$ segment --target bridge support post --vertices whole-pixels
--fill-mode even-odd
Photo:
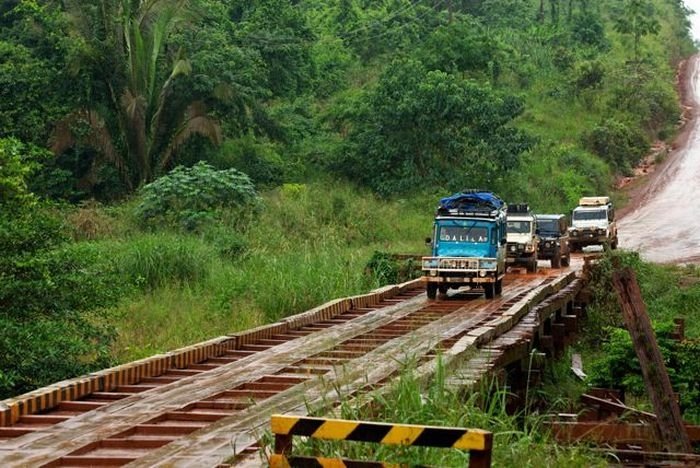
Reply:
[[[630,267],[613,272],[612,280],[617,293],[626,326],[630,334],[641,368],[646,388],[656,414],[661,441],[665,449],[671,452],[679,452],[692,453],[692,449],[687,432],[684,426],[679,407],[674,395],[669,376],[662,356],[634,273]]]

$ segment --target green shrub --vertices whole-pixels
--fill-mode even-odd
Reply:
[[[198,229],[217,218],[222,208],[239,208],[242,214],[247,210],[255,209],[258,205],[259,200],[253,184],[248,176],[235,169],[217,170],[202,161],[189,168],[179,166],[170,173],[143,187],[140,194],[141,198],[135,212],[142,220],[153,223],[161,221],[177,225],[189,231]]]
[[[700,418],[700,366],[697,357],[700,352],[700,340],[677,342],[670,337],[674,327],[669,323],[655,325],[656,338],[674,390],[680,393],[680,404],[686,419],[691,418],[697,422]],[[646,395],[646,389],[642,375],[641,368],[628,331],[621,328],[614,328],[609,330],[608,338],[601,348],[601,358],[592,363],[589,376],[591,385],[607,388],[614,388],[638,397]]]
[[[612,87],[609,106],[613,112],[622,112],[633,117],[650,135],[670,125],[674,126],[677,122],[680,111],[677,93],[670,78],[673,74],[668,70],[664,70],[665,64],[656,65],[652,64],[639,65],[635,68],[626,69],[616,85]],[[664,71],[669,78],[665,79],[661,78]]]
[[[585,46],[589,46],[599,50],[604,51],[610,48],[610,43],[605,34],[605,29],[602,20],[596,13],[590,12],[585,12],[574,15],[573,22],[571,29],[571,36],[574,42]]]
[[[29,191],[28,184],[30,177],[40,166],[39,161],[46,158],[46,151],[31,145],[26,145],[14,138],[0,138],[0,205],[3,211],[15,210],[33,204],[37,198]]]
[[[375,251],[365,267],[366,273],[371,276],[376,283],[381,286],[389,284],[397,284],[421,276],[420,264],[417,264],[412,258],[404,259],[397,258],[391,254],[383,252]]]
[[[525,155],[521,166],[528,169],[516,172],[505,179],[502,186],[496,189],[506,200],[528,200],[531,207],[539,212],[553,212],[566,213],[577,204],[581,196],[606,193],[609,187],[610,177],[608,166],[599,158],[572,145],[547,143],[543,142],[531,152]]]
[[[227,228],[224,224],[219,224],[205,231],[203,238],[217,249],[219,256],[228,260],[234,260],[240,258],[248,249],[248,243],[244,235],[232,229]]]
[[[347,71],[352,62],[352,56],[341,38],[326,35],[322,35],[312,46],[312,55],[317,71],[314,78],[314,91],[317,96],[322,97],[328,97],[334,92],[343,88],[346,84],[348,72]]]
[[[208,276],[211,263],[216,259],[217,255],[214,247],[197,238],[186,235],[161,233],[144,235],[132,238],[122,246],[122,251],[117,253],[115,260],[116,268],[121,277],[130,281],[134,284],[147,288],[154,288],[166,285],[170,282],[193,283],[203,280]]]
[[[576,92],[579,93],[587,89],[592,89],[601,87],[605,74],[605,70],[601,62],[594,60],[592,61],[584,61],[578,64],[573,81],[573,85]]]
[[[610,118],[605,120],[584,136],[584,142],[587,148],[611,164],[620,172],[628,173],[641,159],[648,151],[650,146],[646,137],[641,131],[615,119]]]
[[[88,245],[66,245],[67,236],[59,220],[43,209],[35,207],[32,211],[10,216],[6,213],[0,213],[0,330],[0,397],[8,396],[103,367],[109,363],[109,348],[114,338],[114,330],[104,323],[100,313],[95,312],[115,303],[122,290],[104,258]]]
[[[112,363],[110,346],[115,336],[113,328],[104,324],[99,318],[83,312],[79,317],[34,317],[22,319],[0,315],[0,390],[0,399],[23,393],[45,385],[107,367]]]
[[[222,144],[212,161],[219,169],[229,169],[234,168],[246,174],[256,185],[271,186],[276,186],[281,184],[285,176],[284,162],[273,144],[257,140],[254,135],[247,135],[237,139],[228,140]]]

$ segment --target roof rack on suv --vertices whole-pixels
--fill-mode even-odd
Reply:
[[[601,206],[606,205],[611,203],[609,197],[605,196],[598,196],[596,197],[581,197],[579,201],[579,206]]]

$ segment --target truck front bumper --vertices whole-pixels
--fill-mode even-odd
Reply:
[[[422,263],[423,281],[427,283],[433,283],[457,285],[463,285],[485,283],[492,283],[504,277],[505,268],[504,267],[499,275],[498,259],[492,258],[429,257],[423,257]]]
[[[541,259],[546,260],[550,259],[555,258],[560,251],[560,245],[555,242],[557,241],[546,241],[550,243],[548,247],[546,243],[541,243],[538,252],[538,258]]]
[[[573,230],[570,235],[569,244],[572,245],[581,246],[596,245],[600,245],[609,242],[607,234],[599,234],[594,231],[577,231],[576,235]]]
[[[426,283],[431,283],[455,285],[483,284],[488,283],[493,283],[505,276],[506,275],[501,275],[498,277],[495,275],[482,277],[479,276],[475,277],[453,276],[423,276],[422,280]]]

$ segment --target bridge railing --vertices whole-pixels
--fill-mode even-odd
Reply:
[[[384,423],[335,419],[290,416],[284,415],[273,415],[271,419],[272,431],[275,437],[274,453],[269,460],[271,468],[284,468],[306,466],[352,466],[353,462],[349,460],[334,460],[318,457],[307,457],[295,456],[291,454],[293,436],[305,436],[318,439],[331,440],[342,440],[406,446],[417,446],[462,449],[469,451],[469,468],[491,467],[491,461],[493,434],[480,429]],[[362,467],[387,466],[380,462],[360,462]],[[332,464],[339,461],[345,464]]]

